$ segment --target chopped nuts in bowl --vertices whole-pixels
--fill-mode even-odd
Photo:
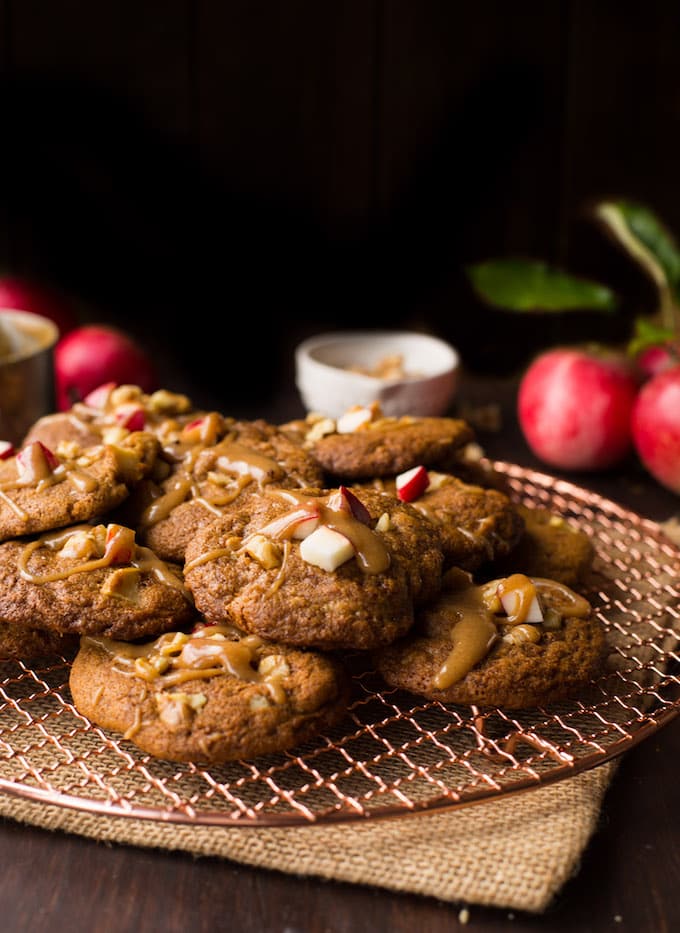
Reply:
[[[366,331],[331,332],[314,336],[300,343],[295,351],[296,385],[306,409],[336,418],[354,406],[365,406],[377,401],[385,416],[437,416],[445,414],[455,397],[460,369],[460,360],[457,350],[445,341],[429,334],[407,331]]]

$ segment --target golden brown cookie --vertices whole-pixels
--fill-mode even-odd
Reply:
[[[334,725],[346,715],[350,692],[349,679],[339,660],[310,651],[302,651],[242,634],[231,628],[199,625],[192,633],[170,632],[151,642],[131,644],[102,638],[83,638],[70,672],[70,687],[74,704],[79,712],[104,729],[120,733],[145,752],[161,759],[217,764],[237,759],[250,759],[292,748]]]
[[[188,425],[177,437],[172,455],[175,462],[169,474],[153,488],[147,487],[146,501],[137,500],[138,516],[127,519],[138,526],[141,540],[167,560],[183,561],[188,542],[206,525],[222,515],[225,510],[236,508],[254,490],[260,490],[272,484],[284,488],[299,488],[321,485],[323,478],[322,470],[309,454],[274,426],[261,419],[253,421],[232,421],[216,430],[208,431],[210,415],[201,422]],[[169,452],[167,444],[164,449],[167,457]]]
[[[443,590],[439,599],[420,613],[414,628],[404,639],[377,652],[374,658],[377,668],[387,684],[427,698],[447,703],[516,709],[554,704],[586,688],[603,670],[606,647],[604,630],[585,599],[559,583],[517,574],[476,587],[470,579]],[[538,619],[532,598],[537,595],[543,621],[529,622],[527,618]],[[498,599],[499,583],[505,588],[506,610]]]
[[[516,567],[522,567],[528,575],[551,578],[571,586],[577,585],[585,579],[592,565],[595,553],[593,544],[586,532],[562,516],[547,509],[533,508],[517,503],[514,507],[523,522],[524,530],[515,547],[507,555],[499,555],[490,571],[493,575],[511,571]]]
[[[69,443],[61,445],[55,453],[39,441],[34,441],[0,464],[0,540],[41,532],[92,519],[105,514],[121,503],[129,494],[131,489],[149,472],[160,448],[156,438],[145,432],[134,432],[117,444],[102,444],[84,449]]]
[[[75,655],[79,644],[79,637],[71,635],[63,635],[57,632],[24,626],[0,621],[0,659],[9,659],[33,661],[39,658],[57,655],[71,657]]]
[[[326,491],[269,489],[269,494],[252,495],[241,509],[231,512],[202,529],[187,546],[185,576],[199,610],[211,622],[229,621],[246,631],[289,644],[324,649],[365,649],[388,643],[408,631],[413,621],[413,605],[433,599],[439,591],[443,558],[439,539],[431,524],[415,510],[391,496],[372,490],[362,491],[360,499],[344,488]]]
[[[466,483],[452,475],[429,470],[425,471],[427,485],[420,494],[407,501],[433,524],[440,536],[446,567],[455,566],[472,571],[509,553],[517,544],[524,530],[523,520],[508,496],[499,490]],[[371,486],[398,496],[396,478],[373,480]]]
[[[369,480],[376,477],[393,476],[418,464],[444,471],[457,462],[460,449],[474,438],[473,430],[464,420],[444,417],[383,417],[378,406],[357,411],[357,417],[343,422],[311,415],[308,420],[291,422],[281,427],[289,436],[310,451],[326,472],[332,485],[338,482]],[[362,411],[368,413],[363,421],[359,417]]]
[[[160,436],[169,431],[178,430],[182,424],[200,416],[188,396],[162,389],[150,394],[144,393],[140,386],[106,383],[91,392],[84,401],[75,403],[69,411],[51,413],[42,417],[30,428],[25,437],[22,447],[38,439],[51,449],[56,449],[61,442],[74,442],[83,448],[104,442],[119,443],[129,432],[144,430]]]
[[[12,540],[0,544],[0,620],[14,625],[41,629],[67,635],[102,634],[126,640],[157,635],[187,622],[195,613],[190,594],[184,584],[180,569],[162,561],[149,549],[136,545],[134,530],[116,524],[102,525],[82,524],[28,539]]]

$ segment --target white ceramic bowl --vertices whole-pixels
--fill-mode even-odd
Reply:
[[[447,412],[455,397],[460,371],[460,358],[455,348],[442,339],[422,333],[406,331],[369,330],[325,333],[305,339],[295,350],[296,384],[306,410],[321,413],[335,419],[354,405],[368,405],[377,400],[386,416],[441,416]],[[380,378],[351,371],[349,367],[357,366],[373,372],[386,357],[400,357],[406,378]]]

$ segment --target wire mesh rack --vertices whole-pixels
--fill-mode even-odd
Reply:
[[[619,756],[672,720],[680,709],[680,551],[653,523],[601,496],[551,476],[500,461],[493,465],[506,477],[513,499],[526,505],[553,510],[589,534],[596,549],[592,579],[584,591],[606,629],[609,647],[607,669],[580,696],[566,703],[519,712],[444,705],[387,688],[360,656],[348,660],[353,678],[353,696],[346,720],[334,730],[285,753],[211,768],[166,762],[144,755],[132,744],[93,725],[73,708],[68,686],[69,661],[54,657],[34,666],[15,661],[0,662],[0,791],[30,799],[96,813],[178,823],[251,826],[301,825],[395,817],[446,810],[489,800],[568,777]]]

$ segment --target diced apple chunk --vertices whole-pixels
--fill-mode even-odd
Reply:
[[[59,461],[55,454],[40,441],[34,441],[26,446],[17,454],[16,461],[18,478],[21,483],[27,483],[37,482],[50,476],[59,465]]]
[[[303,519],[295,525],[291,537],[297,540],[303,540],[319,527],[320,518],[319,515],[309,514],[309,518]]]
[[[4,460],[14,456],[15,452],[16,452],[14,446],[10,441],[4,440],[0,440],[0,460]]]
[[[425,492],[429,485],[429,476],[425,466],[419,465],[400,474],[396,478],[396,489],[398,498],[402,501],[409,502],[416,500]]]
[[[105,554],[111,564],[124,563],[128,563],[134,555],[136,546],[135,541],[135,533],[134,529],[114,523],[107,525],[106,537]]]
[[[523,617],[522,621],[527,623],[538,624],[543,623],[543,613],[536,594],[534,592],[528,600],[528,606],[524,609],[522,603],[527,600],[527,596],[516,589],[510,589],[499,595],[503,610],[509,618],[517,617],[521,613]]]
[[[116,421],[130,432],[140,431],[144,429],[146,422],[146,415],[143,407],[134,403],[125,403],[118,407],[115,414]]]
[[[370,524],[371,518],[369,511],[357,496],[349,489],[342,484],[329,498],[327,504],[330,509],[349,513],[356,519],[364,524]]]
[[[350,541],[342,534],[322,524],[311,534],[303,540],[300,546],[300,556],[308,563],[331,573],[354,556],[354,549]]]
[[[112,392],[116,387],[116,383],[111,381],[100,385],[87,394],[83,400],[84,404],[89,407],[103,410],[106,406]]]

